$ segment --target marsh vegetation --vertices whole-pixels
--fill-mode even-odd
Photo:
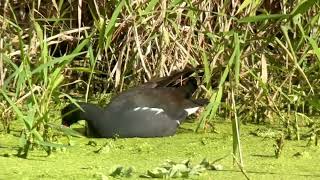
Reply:
[[[97,172],[107,176],[104,168],[121,163],[125,166],[123,174],[131,171],[129,167],[134,167],[141,174],[147,170],[157,166],[167,159],[179,162],[192,158],[192,162],[200,163],[203,158],[214,161],[229,153],[234,154],[223,160],[229,162],[226,169],[236,169],[239,173],[233,174],[226,171],[203,176],[204,179],[229,173],[229,177],[242,176],[259,176],[248,171],[257,162],[257,168],[265,168],[259,172],[266,177],[282,175],[286,170],[283,166],[290,169],[288,177],[303,175],[310,177],[319,177],[317,165],[309,162],[317,162],[319,155],[318,140],[320,132],[319,128],[320,52],[320,3],[316,0],[273,1],[269,0],[259,1],[184,1],[92,0],[85,1],[65,0],[2,0],[0,4],[0,114],[0,143],[1,167],[5,165],[7,170],[1,178],[26,176],[33,178],[46,177],[57,178],[63,175],[87,178]],[[81,100],[104,105],[116,94],[156,77],[166,76],[177,70],[183,69],[187,64],[196,67],[200,64],[202,76],[196,77],[200,87],[194,96],[208,98],[210,102],[189,128],[186,134],[179,132],[173,137],[150,139],[116,139],[114,143],[116,148],[110,148],[111,154],[106,155],[90,154],[97,149],[85,144],[90,140],[83,138],[75,139],[76,131],[60,127],[61,120],[60,111],[65,104]],[[61,170],[57,166],[66,163],[71,167],[70,171]],[[80,165],[90,160],[80,159],[87,153],[92,160],[88,165]],[[34,170],[35,161],[41,161],[42,168]],[[99,147],[104,143],[112,140],[95,140]],[[57,171],[46,169],[47,165],[57,167]],[[90,171],[87,177],[82,168]],[[121,157],[116,160],[109,157]],[[17,163],[23,164],[17,168]],[[217,135],[218,131],[225,132]],[[101,158],[106,161],[98,162]],[[148,169],[144,166],[149,163]]]

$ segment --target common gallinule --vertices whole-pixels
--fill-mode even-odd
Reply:
[[[168,87],[168,85],[174,83],[182,75],[191,74],[192,70],[188,69],[171,76],[148,82],[137,87],[133,88],[121,93],[110,101],[111,102],[104,108],[88,103],[78,103],[82,110],[78,108],[75,104],[68,104],[62,111],[62,124],[68,126],[80,120],[86,120],[90,132],[90,136],[97,137],[112,137],[116,136],[125,138],[128,137],[158,137],[174,135],[178,126],[184,121],[187,116],[197,111],[198,108],[206,104],[206,100],[202,99],[198,99],[194,100],[190,99],[197,87],[196,79],[190,78],[185,85],[178,87]]]

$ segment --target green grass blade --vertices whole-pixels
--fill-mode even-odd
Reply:
[[[272,14],[268,15],[264,15],[252,16],[242,18],[237,21],[240,23],[246,23],[255,22],[259,22],[267,20],[280,20],[289,18],[291,16],[284,14]]]
[[[149,14],[153,9],[154,11],[155,6],[158,4],[159,0],[153,0],[149,1],[149,2],[147,6],[144,10],[141,15],[145,15]]]
[[[318,64],[320,64],[320,49],[316,41],[311,37],[307,37],[308,40],[311,45],[316,56],[318,61]]]
[[[211,78],[212,74],[210,69],[210,65],[206,54],[203,50],[202,52],[203,62],[204,68],[205,78],[205,82],[208,88],[209,87],[210,87]]]
[[[42,64],[36,68],[32,71],[32,74],[34,74],[38,73],[42,71],[48,67],[58,64],[60,64],[60,63],[64,65],[65,64],[69,63],[71,61],[76,57],[80,55],[87,53],[85,52],[82,52],[78,53],[73,53],[69,55],[64,56],[56,58],[52,58],[54,59],[44,64]]]
[[[240,58],[241,54],[240,49],[240,44],[239,37],[237,33],[234,33],[234,56],[232,56],[236,59],[234,60],[235,62],[235,68],[234,66],[235,73],[235,77],[236,87],[238,86],[240,77],[239,78],[240,70],[240,61],[241,63]]]
[[[300,1],[299,3],[290,14],[292,16],[294,16],[298,14],[302,14],[308,11],[311,7],[317,3],[319,3],[319,0],[302,0],[304,1]]]

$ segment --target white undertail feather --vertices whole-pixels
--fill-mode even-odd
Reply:
[[[188,108],[184,110],[188,113],[188,116],[196,112],[198,112],[196,111],[200,108],[198,107],[194,107],[192,108]]]

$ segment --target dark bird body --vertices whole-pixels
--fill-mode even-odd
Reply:
[[[155,137],[170,136],[175,134],[178,127],[188,115],[195,112],[198,108],[206,103],[206,101],[202,99],[196,100],[190,100],[191,96],[196,89],[197,88],[195,79],[191,79],[186,85],[179,87],[165,87],[169,84],[176,80],[174,75],[167,77],[167,79],[163,78],[158,81],[146,83],[135,88],[130,89],[120,94],[111,100],[111,101],[104,109],[93,104],[85,103],[78,103],[83,110],[79,109],[75,104],[70,104],[63,109],[62,112],[63,119],[61,124],[68,126],[80,120],[86,120],[92,137],[112,137],[116,136],[123,137]]]

